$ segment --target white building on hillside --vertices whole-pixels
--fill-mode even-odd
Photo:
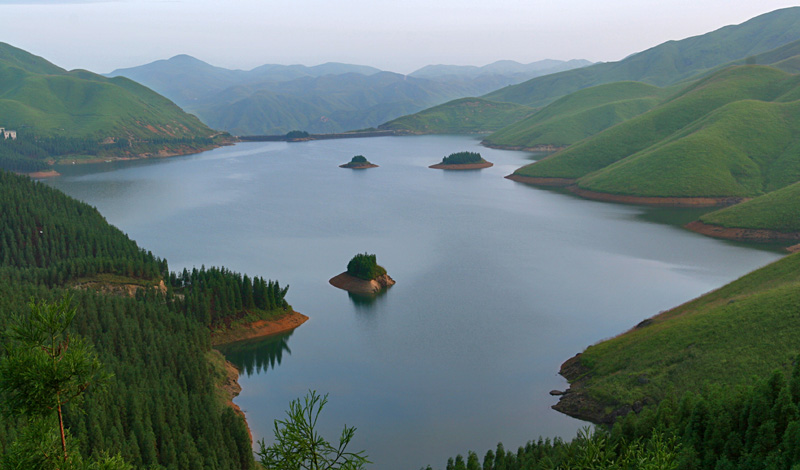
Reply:
[[[15,140],[17,137],[17,132],[14,130],[7,130],[4,128],[0,127],[0,134],[1,132],[4,139],[9,139]]]

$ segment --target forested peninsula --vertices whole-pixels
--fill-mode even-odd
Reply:
[[[255,468],[250,439],[244,420],[227,404],[230,397],[220,390],[226,378],[217,366],[220,355],[212,350],[212,330],[217,334],[242,325],[295,315],[285,299],[288,287],[257,276],[252,277],[215,267],[170,272],[166,261],[139,247],[122,232],[107,223],[97,210],[29,178],[0,171],[0,324],[0,331],[6,331],[12,315],[28,311],[31,298],[51,303],[69,293],[77,313],[70,331],[89,340],[111,377],[106,391],[89,388],[84,400],[64,408],[65,424],[80,454],[87,458],[105,453],[119,455],[137,468],[160,466],[172,468]],[[22,419],[5,417],[0,420],[0,447],[8,449],[26,433]]]

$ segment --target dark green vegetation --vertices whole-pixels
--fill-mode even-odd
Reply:
[[[208,362],[211,355],[208,325],[226,324],[253,314],[262,317],[288,309],[284,299],[286,289],[257,277],[252,280],[219,267],[170,275],[166,262],[143,250],[90,207],[30,179],[0,171],[0,331],[6,331],[12,314],[28,311],[31,297],[52,303],[70,291],[77,314],[68,332],[86,338],[112,376],[104,393],[89,387],[82,402],[66,404],[63,419],[79,454],[90,460],[102,453],[120,454],[125,461],[139,468],[158,464],[168,468],[253,468],[254,464],[246,425],[216,394],[219,379]],[[26,432],[17,419],[5,418],[0,423],[0,448],[5,449]],[[103,294],[110,289],[109,279],[135,289],[135,297]]]
[[[608,193],[641,196],[711,197],[756,196],[792,183],[800,176],[800,163],[796,143],[800,137],[800,128],[796,123],[796,115],[800,109],[795,101],[800,83],[798,78],[774,68],[759,66],[742,66],[727,68],[690,85],[656,108],[582,141],[543,161],[521,168],[514,173],[521,176],[575,178],[581,188]]]
[[[387,274],[386,270],[381,266],[377,264],[376,255],[372,254],[365,253],[356,255],[348,262],[347,269],[347,274],[367,281],[372,280]]]
[[[496,101],[516,103],[534,107],[546,105],[560,97],[591,86],[620,81],[638,81],[660,86],[670,85],[708,71],[718,66],[776,49],[800,38],[800,8],[793,7],[764,14],[739,25],[728,26],[706,34],[677,41],[670,41],[630,56],[618,62],[603,63],[537,78],[487,94],[484,98]]]
[[[352,157],[351,161],[347,163],[339,166],[345,168],[362,168],[373,167],[377,166],[367,160],[365,156],[359,155],[355,155],[357,156]]]
[[[173,103],[149,89],[125,78],[108,78],[83,70],[66,71],[40,58],[6,44],[0,43],[0,126],[19,131],[17,142],[0,142],[0,168],[18,171],[43,170],[42,159],[67,155],[83,157],[127,156],[164,151],[178,154],[211,146],[211,136],[215,133],[196,118],[185,113]]]
[[[704,223],[732,228],[763,229],[786,233],[800,232],[800,182],[798,182],[754,199],[731,207],[703,215],[700,219]]]
[[[165,61],[160,61],[134,68],[115,71],[111,75],[124,75],[140,82],[173,100],[188,111],[196,114],[211,126],[240,135],[283,134],[292,129],[306,129],[313,133],[337,133],[349,130],[370,128],[398,117],[465,96],[477,96],[510,84],[553,71],[585,66],[585,61],[552,61],[528,66],[509,62],[493,64],[482,70],[451,69],[446,66],[428,68],[407,76],[366,67],[341,64],[325,64],[315,67],[266,65],[247,72],[221,69],[187,56],[179,56]]]
[[[661,88],[639,82],[618,82],[589,88],[568,95],[554,102],[527,118],[510,125],[490,135],[484,140],[485,144],[494,146],[532,148],[543,146],[565,147],[651,109],[657,105],[674,90],[667,88]]]
[[[297,130],[292,130],[285,135],[286,139],[291,140],[304,139],[309,137],[309,133],[305,131]]]
[[[705,394],[686,393],[680,399],[670,398],[637,414],[632,412],[609,429],[599,427],[594,433],[582,432],[569,443],[559,439],[531,441],[516,451],[507,450],[499,443],[495,451],[489,450],[481,461],[475,452],[469,452],[466,460],[460,455],[448,461],[446,470],[475,470],[596,469],[679,469],[683,470],[718,469],[785,470],[796,469],[800,458],[800,366],[794,365],[789,376],[780,371],[746,386],[731,388],[712,386],[704,390]]]
[[[77,312],[70,305],[71,299],[66,297],[55,303],[31,302],[29,315],[12,316],[4,355],[0,357],[0,392],[4,399],[4,411],[27,421],[26,432],[11,447],[9,451],[0,456],[0,467],[5,468],[80,468],[80,454],[68,452],[67,437],[63,417],[63,408],[69,403],[78,401],[89,387],[96,388],[103,385],[108,379],[97,356],[84,339],[68,332]],[[40,452],[32,451],[38,447]],[[59,440],[60,446],[54,445]]]
[[[534,112],[532,108],[511,103],[500,103],[477,98],[462,98],[410,115],[401,117],[380,125],[379,129],[393,130],[397,131],[421,134],[448,134],[481,133],[494,131],[514,123]]]
[[[484,161],[480,154],[476,152],[462,151],[464,152],[457,152],[443,158],[441,164],[444,165],[454,165],[465,164],[480,163]]]
[[[321,396],[311,390],[302,400],[298,399],[291,401],[286,420],[274,420],[274,443],[267,447],[263,438],[259,443],[258,457],[267,470],[362,470],[369,461],[364,451],[348,452],[347,448],[354,435],[356,428],[344,426],[337,445],[333,445],[315,429],[320,414],[327,402],[328,395]]]

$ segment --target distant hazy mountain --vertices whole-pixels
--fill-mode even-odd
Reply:
[[[633,54],[618,62],[602,63],[578,69],[540,77],[487,94],[484,98],[496,101],[510,102],[532,106],[542,106],[558,98],[583,88],[617,81],[632,80],[663,86],[676,83],[705,71],[709,71],[721,65],[774,49],[791,42],[800,39],[800,6],[775,11],[759,16],[739,25],[727,26],[709,33],[677,41],[669,41],[639,53]]]
[[[318,77],[331,74],[355,73],[365,75],[371,75],[381,71],[373,67],[335,63],[327,63],[311,67],[300,65],[281,65],[267,64],[248,71],[227,69],[214,66],[188,55],[179,55],[167,60],[161,60],[137,67],[118,69],[106,75],[111,77],[124,76],[143,84],[159,92],[181,106],[191,105],[194,101],[233,86],[267,82],[282,82],[307,77]]]
[[[316,133],[333,132],[372,127],[402,115],[409,114],[459,97],[480,95],[503,86],[553,70],[586,65],[586,61],[542,61],[531,64],[521,64],[511,61],[502,61],[482,67],[466,67],[457,71],[450,70],[448,66],[429,66],[408,76],[383,71],[367,66],[331,63],[310,67],[299,65],[265,65],[249,71],[221,69],[187,55],[180,55],[167,60],[162,60],[137,67],[115,70],[110,76],[125,76],[141,83],[166,96],[213,127],[226,130],[238,135],[259,134],[281,134],[293,129],[301,129]]]
[[[586,60],[576,60],[564,61],[547,59],[527,64],[522,64],[518,62],[509,60],[502,60],[481,67],[473,66],[441,65],[429,65],[409,74],[414,77],[432,79],[445,79],[450,77],[473,78],[492,75],[505,77],[509,80],[522,81],[540,76],[583,67],[593,64]]]

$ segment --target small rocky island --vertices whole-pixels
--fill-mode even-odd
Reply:
[[[348,264],[347,271],[340,274],[330,279],[330,284],[336,287],[347,291],[354,294],[367,295],[374,295],[395,284],[395,281],[389,276],[384,268],[376,263],[376,255],[364,253],[353,257]]]
[[[441,163],[429,166],[429,168],[449,170],[470,170],[486,168],[493,166],[493,163],[487,161],[482,158],[480,153],[464,151],[455,153],[443,158]]]
[[[368,161],[363,155],[357,155],[352,158],[350,162],[345,164],[339,165],[340,168],[359,169],[375,168],[379,166]]]

